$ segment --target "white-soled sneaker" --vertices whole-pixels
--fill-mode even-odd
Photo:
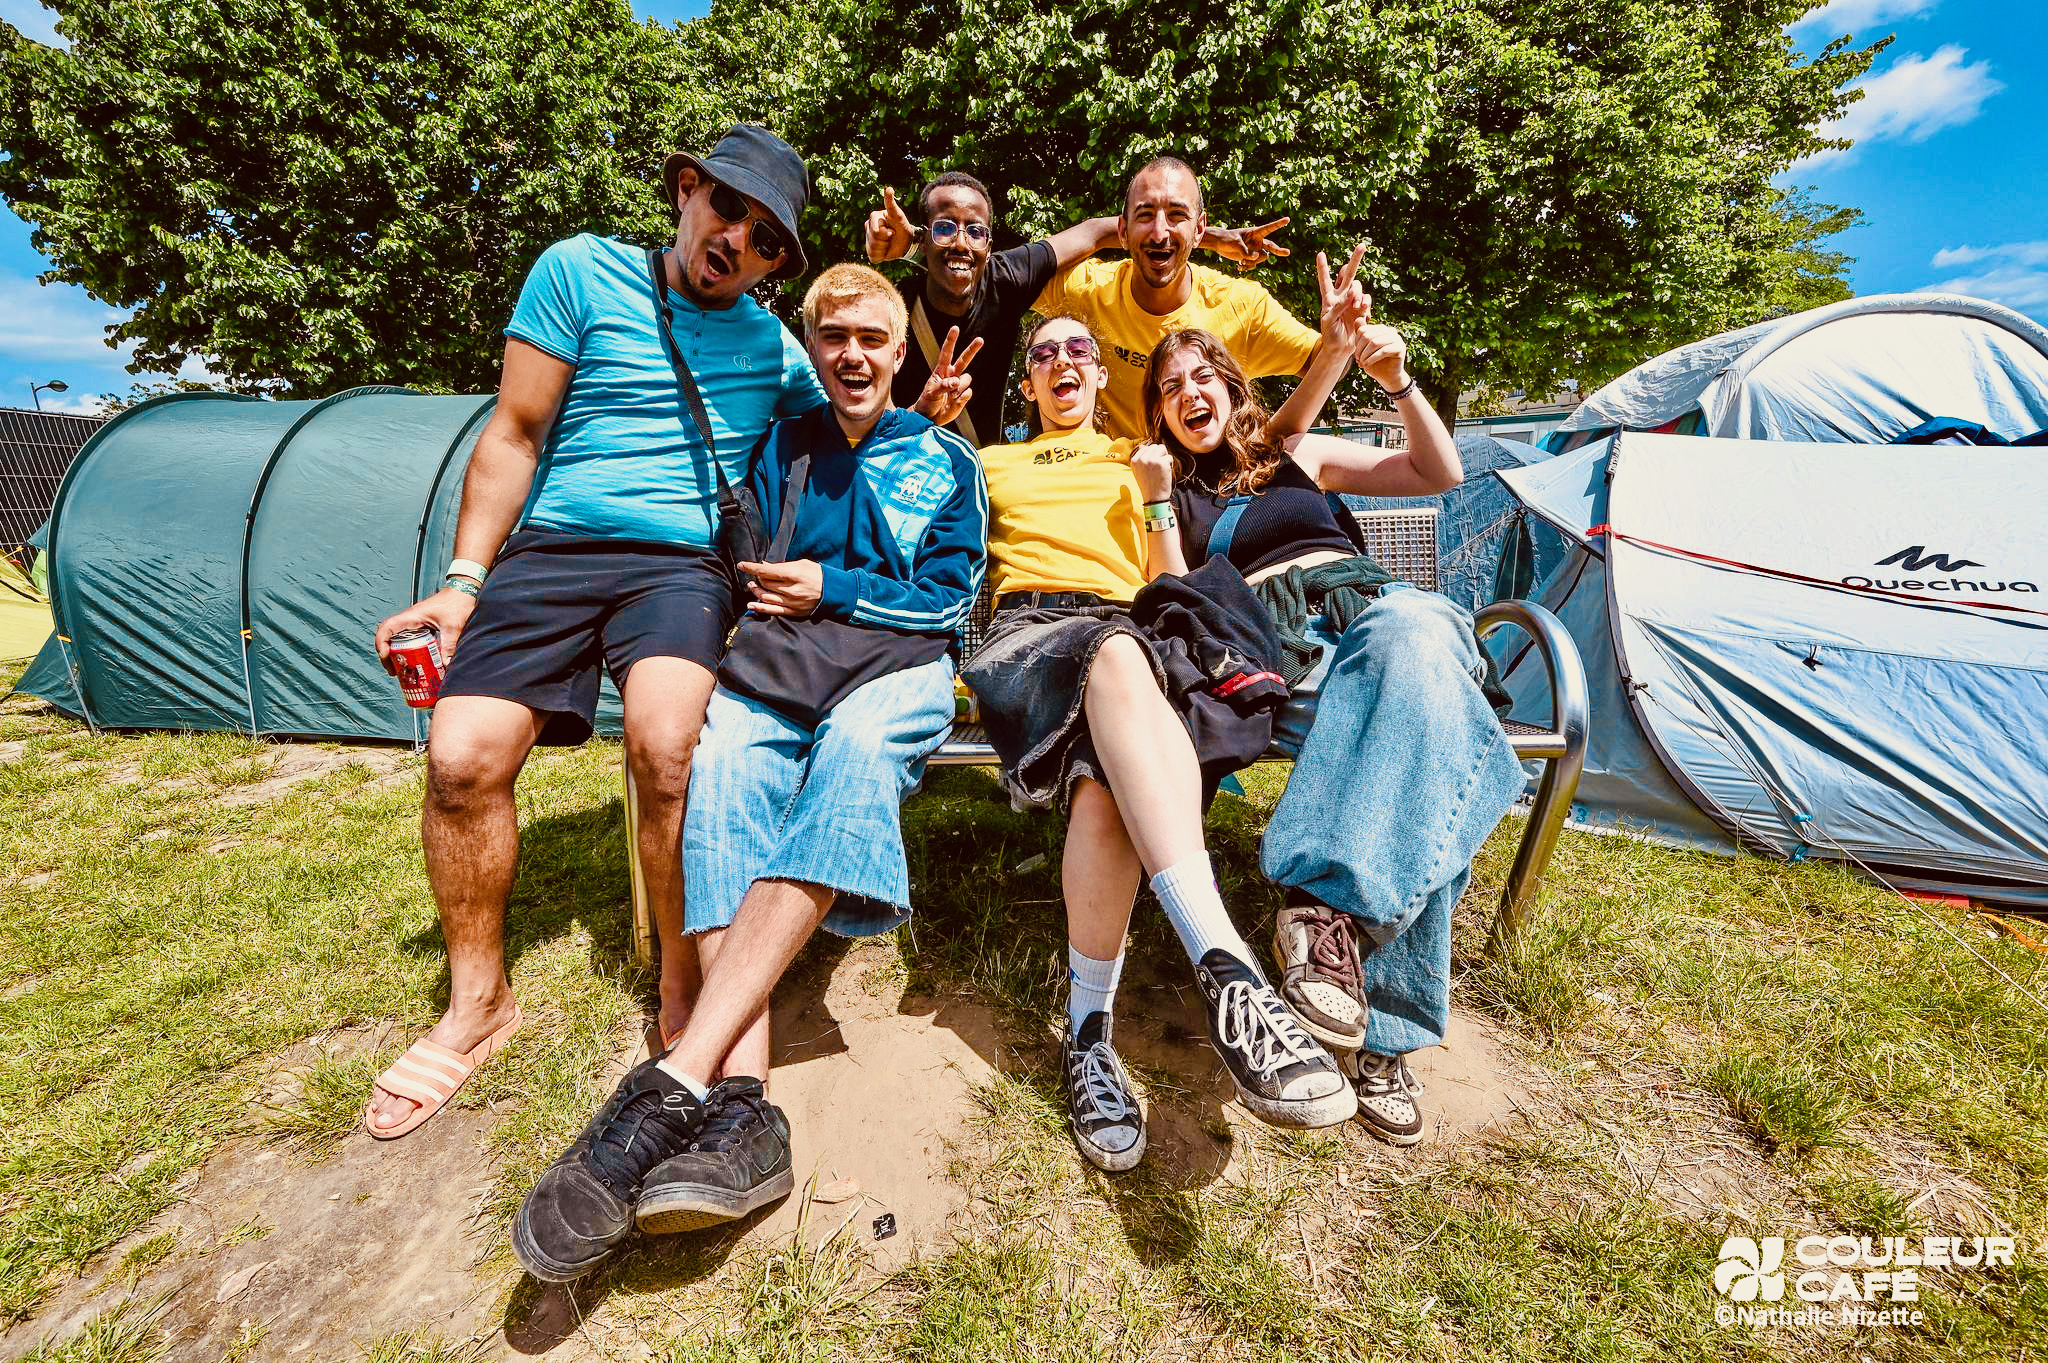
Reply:
[[[1427,1123],[1416,1097],[1424,1090],[1407,1066],[1405,1056],[1384,1056],[1362,1050],[1344,1059],[1345,1071],[1357,1093],[1357,1117],[1375,1135],[1393,1145],[1404,1147],[1419,1143],[1427,1136]]]
[[[1207,1002],[1211,1040],[1234,1081],[1240,1103],[1274,1126],[1307,1129],[1338,1125],[1355,1114],[1357,1097],[1329,1052],[1304,1030],[1278,994],[1254,969],[1221,949],[1211,949],[1196,966],[1196,975]]]
[[[1065,1083],[1071,1127],[1078,1149],[1090,1163],[1110,1173],[1132,1169],[1145,1153],[1146,1137],[1143,1112],[1129,1078],[1111,1044],[1109,1015],[1098,1010],[1083,1020],[1078,1036],[1069,1036],[1065,1052]]]
[[[1307,1031],[1335,1051],[1356,1051],[1364,1045],[1367,1023],[1357,929],[1352,917],[1338,909],[1312,902],[1284,906],[1275,917],[1273,948],[1282,970],[1281,995]]]

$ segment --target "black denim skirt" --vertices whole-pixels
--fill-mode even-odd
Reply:
[[[986,638],[960,672],[976,696],[983,726],[1001,761],[1005,784],[1015,801],[1031,806],[1068,805],[1074,781],[1084,776],[1105,785],[1088,732],[1083,706],[1085,685],[1099,650],[1116,633],[1138,640],[1163,688],[1164,672],[1150,642],[1132,623],[1127,609],[1109,605],[1074,607],[1019,607],[997,613]]]

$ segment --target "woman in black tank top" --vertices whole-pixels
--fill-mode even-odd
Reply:
[[[1441,596],[1396,584],[1364,555],[1356,521],[1334,494],[1429,495],[1447,491],[1463,479],[1455,444],[1406,371],[1404,342],[1393,329],[1370,322],[1370,300],[1351,282],[1358,255],[1335,282],[1319,255],[1323,342],[1292,398],[1270,417],[1224,343],[1202,330],[1171,333],[1152,351],[1144,385],[1146,421],[1166,456],[1132,462],[1146,501],[1172,500],[1183,532],[1164,557],[1180,572],[1224,552],[1274,611],[1276,626],[1303,639],[1301,672],[1317,669],[1315,710],[1262,846],[1261,869],[1288,891],[1273,933],[1283,998],[1309,1032],[1344,1056],[1368,1130],[1399,1146],[1421,1141],[1427,1127],[1406,1054],[1441,1043],[1448,1020],[1450,913],[1469,877],[1471,858],[1519,792],[1523,776],[1479,684],[1485,669],[1467,614]],[[1387,392],[1409,435],[1406,449],[1380,449],[1306,431],[1354,358]]]

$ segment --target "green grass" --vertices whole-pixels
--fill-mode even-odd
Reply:
[[[1609,838],[1564,837],[1523,941],[1499,959],[1483,954],[1488,917],[1521,827],[1511,821],[1484,850],[1454,936],[1455,997],[1493,1020],[1500,1048],[1542,1094],[1528,1121],[1485,1143],[1396,1154],[1355,1132],[1302,1135],[1223,1126],[1188,1083],[1209,1062],[1191,1042],[1186,1072],[1142,1071],[1153,1106],[1227,1138],[1229,1171],[1176,1168],[1163,1157],[1109,1180],[1074,1157],[1046,1035],[1061,1011],[1064,967],[1057,821],[1011,811],[986,771],[943,770],[905,812],[919,918],[886,949],[851,952],[820,938],[796,969],[853,968],[869,992],[973,999],[996,1010],[1004,1052],[950,1171],[974,1196],[973,1230],[958,1245],[880,1278],[855,1234],[766,1245],[714,1235],[652,1248],[601,1274],[586,1305],[632,1351],[678,1360],[1185,1358],[1515,1360],[2048,1359],[2048,1284],[2037,1245],[2048,1235],[2048,1027],[1925,913],[1837,868],[1691,855]],[[0,1321],[20,1317],[147,1225],[201,1160],[238,1133],[288,1143],[295,1158],[323,1158],[354,1125],[370,1076],[396,1046],[304,1050],[305,1040],[391,1022],[399,1039],[432,1021],[445,997],[445,963],[418,853],[418,760],[386,782],[351,764],[258,803],[219,803],[269,770],[265,749],[229,736],[101,735],[20,707],[0,714],[0,738],[26,744],[0,778],[18,818],[0,826]],[[486,1204],[483,1243],[502,1245],[502,1221],[599,1100],[602,1072],[649,987],[631,959],[615,745],[540,756],[520,788],[526,842],[510,951],[528,1029],[457,1101],[493,1105],[497,1192]],[[2015,1269],[1931,1275],[1919,1329],[1798,1339],[1714,1325],[1711,1269],[1723,1234],[1972,1234],[1990,1223],[2022,1237]],[[1211,816],[1211,843],[1228,898],[1252,941],[1263,942],[1277,895],[1256,877],[1257,837],[1285,772],[1262,767]],[[150,1363],[163,1346],[148,1311],[123,1305],[30,1358]],[[2043,960],[1947,910],[1940,920],[2038,993],[2048,989]],[[409,1332],[337,1347],[337,1356],[440,1363],[475,1351]],[[1182,970],[1170,931],[1147,902],[1133,930],[1134,973]],[[112,1265],[124,1284],[206,1248],[163,1233],[138,1241]],[[1702,1163],[1727,1171],[1697,1198],[1675,1192]],[[273,1097],[287,1056],[300,1056],[289,1097]],[[511,1292],[508,1320],[532,1306],[531,1285]]]
[[[316,1064],[296,1112],[269,1115],[251,1103],[268,1060],[310,1035],[391,1018],[408,1032],[428,1026],[445,1001],[445,959],[420,860],[417,827],[421,764],[413,758],[395,783],[374,783],[359,763],[295,786],[272,801],[222,807],[213,797],[268,766],[247,741],[218,735],[94,735],[55,716],[0,714],[0,739],[24,739],[27,751],[0,766],[0,794],[19,815],[0,826],[0,1323],[26,1315],[67,1274],[78,1272],[169,1204],[178,1181],[232,1134],[278,1120],[280,1133],[326,1148],[359,1112],[363,1090],[346,1091],[368,1062]],[[640,973],[631,961],[615,746],[541,757],[521,786],[527,849],[512,916],[512,969],[530,1018],[522,1037],[457,1099],[464,1106],[496,1100],[514,1111],[493,1133],[514,1172],[538,1171],[560,1114],[587,1103],[618,1024],[639,1007]]]
[[[91,1318],[75,1333],[63,1341],[44,1340],[21,1358],[20,1363],[157,1363],[168,1356],[169,1349],[158,1321],[166,1302],[161,1298],[148,1302],[124,1301]]]

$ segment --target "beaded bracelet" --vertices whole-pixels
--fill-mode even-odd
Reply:
[[[1399,402],[1414,394],[1418,386],[1418,380],[1411,376],[1409,382],[1397,391],[1389,392],[1387,396],[1390,402]]]

